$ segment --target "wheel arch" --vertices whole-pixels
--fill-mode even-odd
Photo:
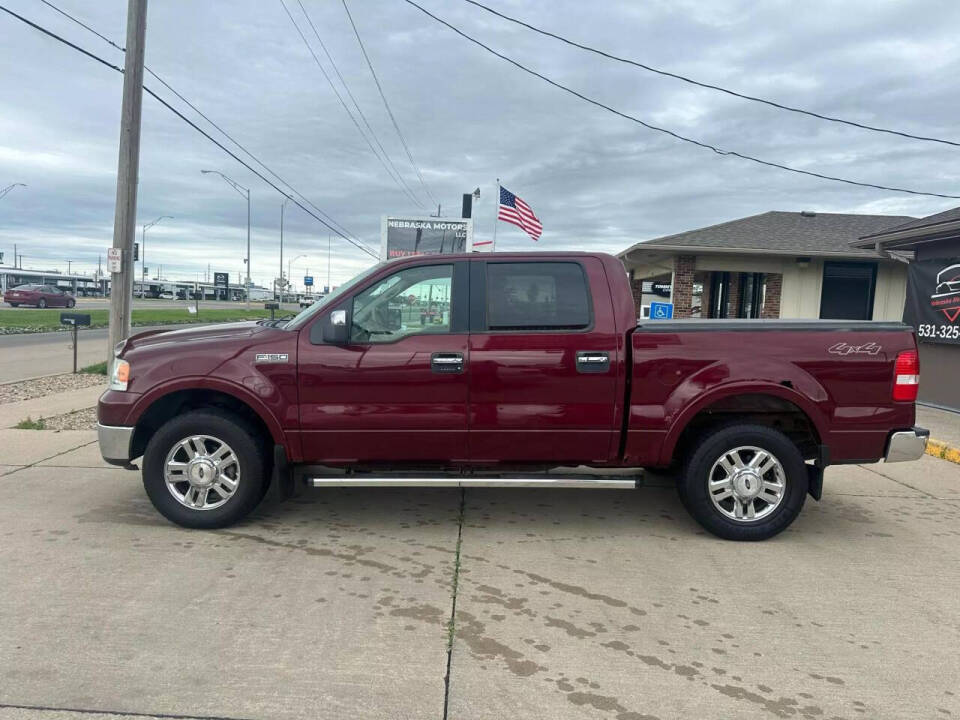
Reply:
[[[791,437],[808,459],[817,457],[827,432],[827,423],[820,408],[796,390],[781,384],[744,384],[738,383],[718,388],[688,405],[671,426],[661,447],[660,463],[667,466],[680,457],[695,441],[700,434],[708,429],[733,422],[749,422],[780,430]]]
[[[160,389],[143,397],[132,410],[128,423],[136,428],[132,439],[131,458],[140,457],[154,433],[170,418],[182,413],[205,408],[220,409],[242,417],[274,444],[282,444],[284,440],[282,428],[273,414],[258,400],[248,392],[226,383],[208,383],[201,384],[180,383]]]

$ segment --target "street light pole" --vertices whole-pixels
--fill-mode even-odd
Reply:
[[[145,295],[145,243],[145,234],[147,230],[160,222],[164,219],[173,219],[172,216],[161,216],[149,223],[142,226],[142,230],[141,253],[142,273],[140,298],[143,299]]]
[[[220,176],[247,200],[247,245],[246,268],[246,285],[245,289],[246,309],[250,309],[250,274],[251,270],[250,249],[251,218],[250,199],[250,190],[236,182],[221,172],[213,170],[201,170],[201,174],[216,174]]]
[[[290,278],[292,277],[291,273],[291,269],[292,263],[301,258],[306,257],[306,255],[302,254],[301,254],[292,259],[293,260],[288,261],[288,271],[287,275],[289,279]]]
[[[281,286],[279,289],[279,295],[278,300],[282,303],[283,286],[282,288],[283,278],[283,245],[284,223],[284,214],[286,203],[293,199],[287,195],[282,203],[281,208],[280,239],[280,278]]]
[[[2,190],[0,190],[0,200],[14,188],[19,186],[26,188],[27,186],[26,184],[17,182],[18,183],[13,183],[9,185]]]

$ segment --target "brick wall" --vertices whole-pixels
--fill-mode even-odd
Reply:
[[[691,318],[692,295],[695,267],[695,256],[689,255],[678,255],[674,259],[673,298],[675,318]]]
[[[765,292],[762,310],[761,311],[761,318],[776,319],[780,318],[780,306],[782,286],[782,274],[769,273],[765,275]]]
[[[636,279],[631,281],[632,296],[634,301],[636,316],[638,319],[641,315],[642,295],[642,280]]]
[[[727,318],[737,318],[739,306],[740,288],[741,273],[735,272],[729,272],[729,297]]]

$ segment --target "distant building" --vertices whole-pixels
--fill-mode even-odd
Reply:
[[[618,254],[631,278],[639,317],[651,297],[643,286],[644,280],[668,284],[676,318],[804,318],[900,320],[906,293],[907,267],[904,261],[870,248],[852,247],[851,243],[868,234],[881,232],[914,219],[907,216],[895,216],[773,211],[638,243]]]

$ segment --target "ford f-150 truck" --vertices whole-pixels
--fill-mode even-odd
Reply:
[[[255,509],[272,481],[287,496],[306,486],[449,486],[636,487],[642,468],[676,468],[681,501],[706,529],[723,538],[753,540],[774,536],[794,521],[808,494],[820,500],[824,468],[831,464],[915,460],[924,452],[928,432],[914,426],[919,370],[914,332],[901,323],[842,321],[722,320],[638,321],[629,281],[618,259],[600,252],[415,256],[376,265],[288,321],[264,321],[141,333],[117,345],[108,388],[98,406],[99,447],[106,461],[129,467],[141,455],[144,489],[159,512],[182,527],[211,528],[233,524]]]

